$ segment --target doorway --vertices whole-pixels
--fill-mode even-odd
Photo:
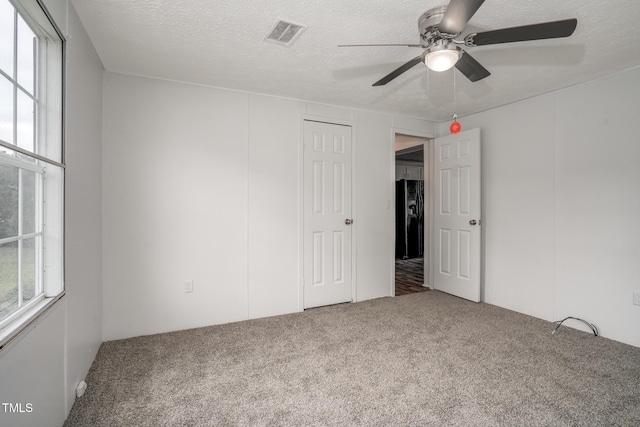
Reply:
[[[429,290],[425,281],[425,259],[428,259],[428,246],[424,244],[427,240],[429,222],[427,218],[429,194],[428,179],[428,163],[425,156],[428,140],[424,138],[400,134],[395,135],[395,198],[396,216],[395,279],[395,295],[399,296]]]

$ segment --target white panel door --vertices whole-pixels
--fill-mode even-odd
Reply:
[[[434,244],[434,288],[475,302],[480,302],[481,235],[480,222],[481,205],[480,142],[480,129],[474,129],[457,134],[435,139],[435,156],[434,163],[435,175]]]
[[[309,308],[352,301],[352,272],[351,261],[352,257],[351,224],[351,166],[352,162],[351,143],[351,127],[304,120],[304,165],[304,214],[304,235],[303,262],[304,278],[303,301],[304,308]]]

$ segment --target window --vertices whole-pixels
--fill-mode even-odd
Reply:
[[[26,324],[63,291],[63,186],[64,168],[62,152],[62,93],[63,41],[38,0],[0,0],[0,348]]]

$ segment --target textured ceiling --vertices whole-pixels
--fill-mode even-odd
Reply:
[[[338,48],[337,44],[382,43],[419,43],[417,19],[425,10],[448,4],[445,0],[72,0],[106,69],[112,71],[216,86],[378,111],[393,112],[438,122],[450,120],[454,110],[461,116],[495,107],[640,65],[640,0],[486,0],[462,34],[575,17],[579,21],[575,33],[569,38],[470,48],[469,52],[493,74],[486,79],[472,84],[456,70],[436,74],[420,64],[385,86],[375,87],[371,84],[421,52],[420,48],[398,47]],[[262,41],[278,18],[305,25],[307,29],[292,46],[286,47]]]

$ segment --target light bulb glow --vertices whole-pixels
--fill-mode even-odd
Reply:
[[[440,72],[448,70],[454,66],[457,62],[460,56],[459,51],[455,49],[442,49],[440,50],[435,50],[430,52],[425,56],[425,60],[426,66],[430,69],[434,71]]]

